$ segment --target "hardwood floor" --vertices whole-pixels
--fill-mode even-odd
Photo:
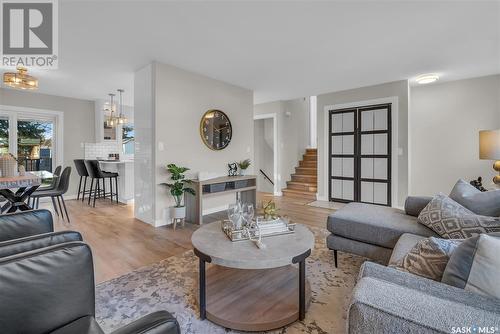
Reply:
[[[65,222],[54,214],[55,230],[75,230],[81,233],[85,242],[91,246],[94,258],[96,284],[122,275],[136,269],[159,261],[168,257],[183,253],[191,248],[190,236],[198,226],[186,223],[184,227],[179,227],[174,232],[171,226],[167,226],[155,228],[138,220],[133,217],[133,205],[111,204],[109,200],[97,200],[95,209],[77,200],[67,200],[67,206],[72,223]],[[283,197],[274,197],[268,194],[258,193],[258,201],[275,199],[281,215],[288,215],[293,222],[319,227],[325,227],[327,217],[331,210],[307,206],[310,200],[297,198]],[[225,217],[225,212],[210,215],[204,218],[205,222],[214,221]],[[48,203],[40,203],[40,208],[46,208],[52,210],[52,205]]]

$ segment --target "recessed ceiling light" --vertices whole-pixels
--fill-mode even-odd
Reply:
[[[438,80],[439,78],[440,77],[436,74],[423,74],[421,75],[420,75],[415,79],[417,83],[422,84],[426,84],[434,82]]]

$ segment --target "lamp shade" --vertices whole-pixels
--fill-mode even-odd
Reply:
[[[500,160],[500,129],[496,130],[484,130],[479,132],[479,158],[486,160]]]

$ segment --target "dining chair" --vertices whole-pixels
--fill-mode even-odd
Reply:
[[[39,202],[39,198],[43,198],[50,197],[52,201],[53,206],[57,214],[58,214],[57,210],[56,199],[59,206],[59,210],[63,219],[64,219],[64,213],[69,223],[70,220],[65,203],[63,195],[68,191],[70,180],[71,171],[71,167],[65,167],[59,179],[59,181],[55,189],[51,190],[47,190],[35,191],[32,195],[36,200],[36,208],[38,208]],[[65,209],[63,214],[63,207]],[[62,201],[62,206],[60,205]]]
[[[52,190],[56,188],[58,184],[60,175],[61,175],[62,166],[58,165],[60,166],[57,166],[52,174],[57,177],[53,177],[51,184],[48,186],[40,187],[36,190],[38,191],[43,191]],[[33,204],[29,205],[33,208],[38,205],[34,202],[37,200],[33,197],[31,195],[28,201],[28,205],[30,201],[32,199]],[[56,212],[57,216],[58,215],[60,213]]]
[[[88,200],[89,206],[93,193],[93,207],[95,207],[96,198],[101,198],[101,194],[105,200],[107,194],[106,191],[106,179],[109,178],[110,191],[109,193],[111,201],[113,201],[113,195],[116,199],[116,203],[118,203],[118,183],[117,179],[119,175],[118,173],[114,173],[102,171],[99,165],[99,160],[85,160],[85,164],[88,172],[91,179],[90,194]],[[113,178],[115,181],[115,192],[113,192]],[[101,189],[100,181],[102,180],[103,188]]]

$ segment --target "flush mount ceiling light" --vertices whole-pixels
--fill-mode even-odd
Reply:
[[[428,84],[437,81],[439,78],[440,77],[436,74],[423,74],[421,75],[420,75],[415,79],[418,84]]]
[[[29,90],[33,90],[38,88],[38,79],[34,77],[27,74],[27,68],[20,66],[17,67],[17,72],[8,72],[4,73],[3,78],[4,85],[14,88]]]

